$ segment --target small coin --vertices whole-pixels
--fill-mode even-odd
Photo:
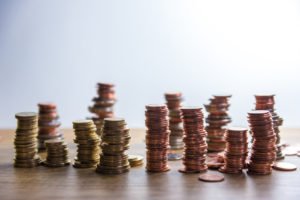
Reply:
[[[220,182],[224,181],[224,176],[220,174],[221,175],[217,174],[203,174],[199,176],[198,179],[199,180],[205,182]]]
[[[175,153],[169,153],[168,156],[168,160],[173,161],[177,160],[181,160],[183,156],[181,154]]]
[[[289,147],[291,148],[287,147],[289,148],[284,149],[283,153],[287,156],[293,156],[297,155],[297,149],[295,148]]]
[[[19,113],[18,113],[14,116],[19,119],[33,118],[37,117],[37,113],[33,112],[21,112]]]
[[[297,166],[293,164],[284,162],[278,162],[273,165],[273,169],[281,171],[295,171],[297,168]]]

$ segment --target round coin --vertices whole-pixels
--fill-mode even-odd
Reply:
[[[199,180],[205,182],[220,182],[224,181],[224,176],[220,174],[203,174],[199,176],[198,179]]]
[[[297,168],[297,166],[293,164],[284,162],[278,162],[273,165],[273,169],[275,169],[281,171],[295,171]]]

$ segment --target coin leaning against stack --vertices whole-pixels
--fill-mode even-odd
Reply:
[[[29,168],[37,166],[40,162],[40,158],[37,154],[37,146],[38,124],[38,116],[36,113],[32,112],[20,112],[22,113],[17,113],[15,116],[17,120],[18,125],[17,123],[16,135],[14,141],[16,156],[15,154],[14,166],[20,168]]]
[[[70,162],[68,154],[68,149],[67,145],[63,140],[59,139],[49,139],[51,140],[47,140],[44,142],[45,144],[47,155],[46,160],[43,162],[44,166],[51,167],[61,167],[66,166],[70,164]]]
[[[119,174],[124,173],[129,171],[130,166],[126,152],[129,148],[129,143],[131,138],[129,133],[129,129],[127,128],[125,120],[121,118],[105,118],[104,121],[103,132],[101,138],[101,146],[102,152],[100,156],[100,162],[97,166],[96,171],[97,173],[106,174]]]
[[[89,168],[94,167],[98,164],[99,160],[99,153],[100,149],[99,147],[100,141],[99,137],[96,132],[96,127],[93,122],[92,120],[76,120],[78,121],[73,121],[73,126],[76,138],[74,140],[75,143],[77,143],[77,157],[75,158],[73,166],[76,168]]]

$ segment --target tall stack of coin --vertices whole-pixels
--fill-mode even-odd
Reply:
[[[198,107],[185,107],[181,109],[183,118],[184,130],[184,143],[185,143],[183,160],[184,168],[179,170],[180,172],[185,173],[195,173],[202,172],[207,170],[206,159],[207,149],[206,136],[207,134],[204,127],[204,118],[202,108]]]
[[[246,160],[248,152],[248,146],[247,131],[249,131],[245,128],[233,127],[229,127],[231,128],[227,128],[225,135],[226,142],[225,157],[225,165],[218,170],[225,173],[237,174],[235,173],[241,173],[244,168],[245,168],[246,164]]]
[[[224,136],[226,130],[224,127],[230,123],[231,119],[228,114],[228,110],[230,105],[229,103],[229,99],[232,95],[212,95],[214,96],[210,99],[210,103],[208,105],[204,105],[206,109],[206,110],[209,114],[206,119],[206,123],[208,123],[208,125],[206,129],[208,136],[207,135],[208,151],[211,152],[220,152],[224,150],[226,145],[226,142]]]
[[[102,139],[101,146],[102,152],[100,156],[100,162],[96,168],[96,172],[104,174],[119,174],[124,173],[129,171],[130,165],[128,160],[128,156],[126,152],[129,148],[130,139],[131,139],[129,132],[129,128],[127,128],[125,120],[121,118],[105,118],[104,121],[103,132],[101,138]]]
[[[73,166],[76,168],[87,168],[94,167],[98,164],[99,160],[99,151],[100,151],[99,147],[100,141],[99,137],[96,132],[96,127],[93,122],[92,120],[76,120],[78,121],[73,121],[73,126],[76,138],[74,140],[75,143],[77,143],[77,156],[75,159]]]
[[[269,110],[272,115],[273,122],[273,126],[277,139],[276,143],[277,147],[277,156],[276,158],[277,160],[285,158],[282,152],[282,147],[280,139],[280,131],[279,127],[282,126],[283,122],[283,120],[275,111],[274,104],[275,106],[275,95],[271,94],[273,95],[255,95],[256,102],[255,106],[255,110]]]
[[[146,149],[147,149],[146,153],[147,159],[146,170],[149,172],[165,172],[169,170],[167,154],[168,144],[170,132],[169,130],[168,115],[168,109],[166,105],[157,105],[149,104],[151,105],[146,105],[146,109],[145,114],[146,118],[145,123],[147,128],[146,135]]]
[[[167,102],[166,102],[169,112],[169,123],[170,135],[169,140],[170,148],[173,149],[183,149],[184,144],[183,141],[183,128],[181,116],[181,111],[180,111],[182,99],[182,95],[179,91],[175,93],[165,93],[165,98]]]
[[[14,140],[16,156],[15,154],[14,165],[14,166],[20,168],[29,168],[37,166],[39,164],[40,160],[39,156],[37,154],[37,146],[38,124],[38,116],[36,113],[30,112],[20,112],[22,113],[17,113],[15,116],[17,120],[17,124],[16,135]]]
[[[38,123],[39,127],[39,132],[38,136],[39,142],[39,150],[45,150],[44,140],[54,139],[58,138],[59,139],[63,139],[63,135],[62,134],[59,130],[59,126],[62,124],[59,121],[59,116],[57,112],[56,105],[53,103],[40,103],[38,104],[39,110],[39,119]]]
[[[103,122],[104,118],[110,118],[114,116],[114,114],[113,107],[116,101],[115,93],[113,84],[105,83],[99,83],[97,84],[98,90],[97,89],[98,96],[94,98],[93,99],[94,105],[89,107],[90,112],[95,114],[97,116],[91,118],[94,122],[97,128],[97,133],[100,137],[102,132]]]
[[[47,154],[46,160],[42,163],[46,166],[49,167],[61,167],[66,166],[70,164],[70,162],[68,154],[68,149],[67,145],[63,140],[59,139],[51,139],[45,141],[45,145]]]
[[[272,116],[270,112],[266,110],[259,110],[255,111],[248,112],[248,120],[250,127],[251,133],[253,137],[253,141],[250,160],[248,166],[248,173],[253,174],[260,175],[264,175],[271,174],[272,170],[272,166],[276,158],[276,136],[273,127],[273,123]]]

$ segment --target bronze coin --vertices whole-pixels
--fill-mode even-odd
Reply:
[[[224,181],[224,176],[220,174],[203,174],[199,176],[198,179],[198,180],[206,182],[220,182]]]

